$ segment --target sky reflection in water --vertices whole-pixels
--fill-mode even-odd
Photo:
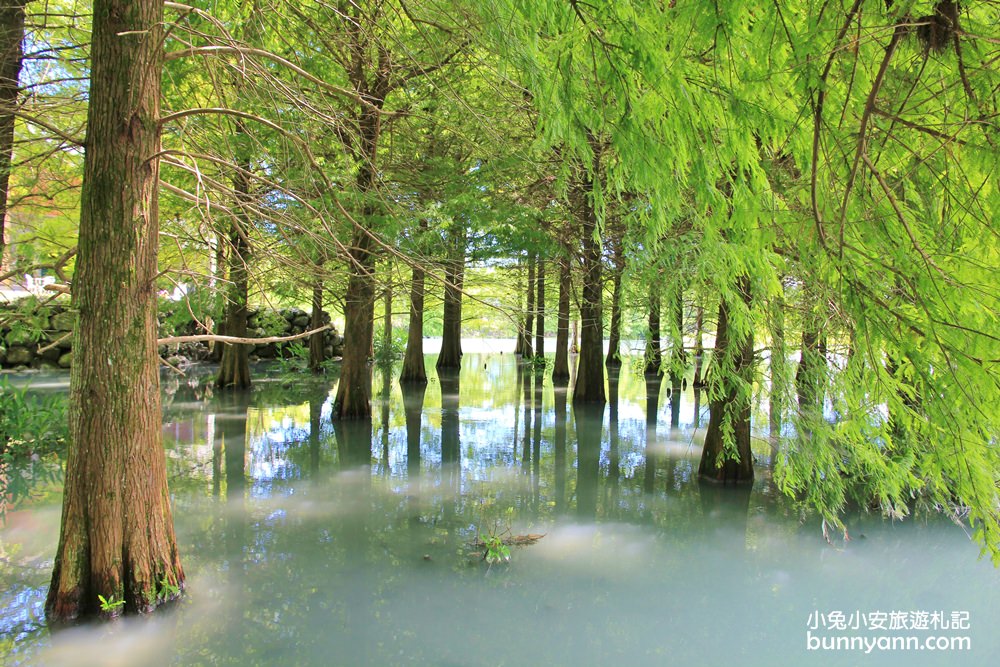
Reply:
[[[59,507],[48,502],[13,512],[0,534],[0,663],[15,665],[457,665],[756,664],[993,665],[1000,642],[993,630],[1000,620],[997,573],[958,527],[945,522],[918,520],[892,524],[871,516],[850,518],[853,542],[831,548],[821,539],[819,523],[779,497],[762,468],[752,491],[700,488],[695,478],[705,409],[688,390],[678,396],[622,369],[617,403],[596,414],[573,410],[565,394],[518,371],[512,355],[465,355],[461,377],[434,377],[424,392],[404,391],[375,368],[372,424],[331,424],[331,383],[309,378],[259,381],[253,394],[215,397],[203,383],[167,382],[164,433],[177,530],[190,593],[173,611],[49,636],[40,617],[58,531]],[[807,652],[807,620],[816,611],[871,612],[881,610],[969,612],[972,652]],[[511,564],[488,567],[467,543],[492,526],[504,529],[508,516],[513,533],[545,533],[536,545],[513,549]]]

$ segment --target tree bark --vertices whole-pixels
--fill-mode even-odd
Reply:
[[[452,245],[446,269],[446,284],[444,290],[443,323],[443,333],[441,349],[436,365],[437,369],[459,369],[461,365],[462,350],[461,345],[462,305],[462,292],[464,280],[466,237],[465,227],[453,232]]]
[[[250,184],[246,174],[250,168],[249,161],[243,159],[244,169],[233,175],[233,185],[238,205],[235,218],[231,222],[229,241],[229,279],[231,284],[226,305],[225,335],[237,337],[247,337],[249,274],[249,237],[251,221],[248,209],[250,202]],[[251,386],[249,366],[250,345],[224,343],[218,376],[215,385],[221,388],[245,389]],[[245,132],[241,122],[237,122],[238,134],[243,136]]]
[[[612,260],[614,268],[613,275],[613,284],[609,333],[609,350],[605,362],[606,367],[621,366],[621,328],[622,316],[621,301],[622,277],[624,272],[625,262],[621,239],[617,237],[612,242],[613,254]]]
[[[19,86],[19,78],[22,66],[26,0],[7,0],[0,7],[0,274],[2,272],[6,247],[5,232],[9,190],[9,179],[13,154],[15,119],[14,112],[18,106]]]
[[[770,324],[771,348],[769,358],[770,373],[771,377],[769,399],[769,434],[772,441],[772,457],[776,453],[775,448],[782,429],[783,415],[785,407],[785,385],[787,370],[784,327],[785,321],[785,307],[782,287],[782,292],[777,296],[771,310]]]
[[[581,335],[576,384],[574,388],[573,403],[606,403],[603,362],[602,271],[601,245],[598,238],[599,224],[593,200],[594,180],[599,177],[601,151],[595,148],[591,172],[580,174],[572,190],[575,211],[581,228],[583,276],[582,297],[580,308],[581,326]]]
[[[661,298],[659,287],[654,280],[650,288],[648,302],[648,325],[646,338],[644,371],[646,375],[662,374],[661,327],[660,328]]]
[[[699,305],[696,310],[696,320],[695,324],[696,328],[694,354],[694,362],[695,364],[692,385],[696,390],[704,386],[704,381],[702,376],[704,349],[703,337],[704,329],[704,307]]]
[[[805,313],[803,324],[800,359],[796,372],[795,383],[800,418],[808,422],[822,417],[823,393],[821,389],[825,377],[826,363],[824,350],[825,342],[821,328],[816,318],[809,313]]]
[[[427,384],[427,379],[423,348],[423,327],[425,284],[425,271],[420,267],[415,265],[412,272],[407,343],[400,378],[400,383],[408,383]]]
[[[366,232],[355,231],[350,253],[353,259],[345,300],[345,326],[341,373],[332,413],[333,419],[371,419],[371,401],[370,368],[368,362],[373,340],[374,294],[374,256],[371,250],[371,240]]]
[[[699,475],[702,479],[729,484],[751,483],[754,475],[750,441],[751,398],[748,387],[753,382],[753,336],[750,330],[740,339],[733,339],[729,327],[729,307],[723,297],[720,301],[715,352],[713,356],[713,385],[717,385],[710,394],[710,416],[699,468]],[[751,300],[749,279],[745,276],[738,279],[737,291],[748,307]],[[736,458],[726,455],[726,431],[731,432]]]
[[[153,0],[96,0],[93,13],[92,60],[78,255],[73,293],[74,307],[78,311],[70,392],[72,444],[68,455],[60,537],[45,611],[51,625],[101,613],[98,595],[125,601],[124,607],[109,614],[146,612],[179,595],[185,581],[175,541],[162,445],[155,282],[157,271],[158,221],[157,192],[160,141],[159,109],[163,32],[163,3]]]
[[[570,377],[569,360],[569,329],[571,278],[569,258],[563,256],[559,260],[560,272],[557,324],[556,346],[552,377],[554,383],[558,386],[565,386],[568,382]]]
[[[383,328],[381,357],[386,361],[390,360],[392,353],[392,339],[393,335],[392,314],[393,290],[391,280],[388,280],[384,292]]]
[[[537,261],[536,276],[536,286],[537,290],[536,303],[536,327],[534,352],[537,358],[544,359],[545,305],[545,266],[544,259],[540,256]]]
[[[361,210],[361,216],[352,235],[350,250],[348,287],[345,296],[345,316],[344,339],[340,378],[332,412],[332,419],[370,419],[372,415],[371,404],[371,381],[368,363],[373,344],[375,284],[375,258],[373,241],[367,226],[377,210],[372,203],[366,201]],[[367,81],[362,61],[364,57],[358,23],[351,23],[352,45],[357,52],[356,59],[358,70],[350,73],[355,88],[371,102],[358,110],[359,152],[356,186],[362,197],[368,197],[375,190],[377,179],[376,163],[381,127],[381,111],[385,101],[388,72],[380,72],[374,86]]]
[[[309,340],[309,368],[315,373],[319,373],[326,357],[325,352],[325,330],[313,334]],[[310,328],[315,330],[323,326],[323,279],[318,277],[314,279],[312,292]],[[322,268],[322,262],[316,264],[317,272]]]

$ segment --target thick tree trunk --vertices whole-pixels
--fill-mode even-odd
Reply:
[[[568,258],[562,256],[559,262],[560,270],[556,346],[552,377],[554,383],[558,386],[565,386],[568,382],[570,377],[569,360],[569,326],[571,281],[570,264]]]
[[[245,169],[233,175],[233,186],[237,199],[236,217],[231,221],[229,244],[229,278],[231,286],[228,293],[224,328],[227,336],[247,337],[250,246],[249,237],[251,226],[251,216],[248,208],[251,202],[250,183],[246,174],[250,169],[249,160],[242,159],[241,163]],[[216,385],[223,388],[245,389],[251,386],[249,366],[250,345],[225,343],[223,347]],[[242,123],[237,122],[237,135],[246,135]]]
[[[534,352],[537,358],[544,358],[545,306],[545,263],[543,258],[539,257],[537,262],[536,277],[537,296],[536,297],[536,327]]]
[[[729,310],[724,297],[720,302],[715,352],[713,356],[713,384],[719,384],[711,394],[709,424],[706,433],[699,469],[699,476],[703,479],[730,484],[751,483],[754,475],[750,441],[750,426],[751,396],[738,385],[751,385],[753,378],[753,333],[749,330],[743,338],[736,340],[732,339],[729,323]],[[741,277],[738,281],[738,292],[749,307],[751,301],[749,278]],[[736,458],[726,455],[726,431],[731,432]]]
[[[50,623],[58,624],[101,613],[98,595],[125,601],[124,608],[112,613],[143,613],[178,595],[185,581],[175,541],[162,445],[155,284],[157,269],[158,225],[157,189],[158,177],[160,75],[162,63],[163,3],[153,0],[98,0],[94,3],[91,76],[78,254],[73,291],[74,307],[79,313],[75,334],[71,389],[71,443],[67,463],[60,538],[45,609]]]
[[[315,373],[320,372],[322,365],[325,360],[325,332],[320,331],[311,335],[309,341],[309,368]],[[312,291],[310,327],[316,330],[323,325],[323,279],[317,277],[314,281]],[[317,270],[321,269],[322,263],[317,264]]]
[[[399,381],[403,383],[427,384],[427,379],[423,348],[423,327],[425,284],[425,271],[421,267],[414,266],[412,273],[407,343]]]
[[[357,419],[370,420],[372,415],[371,402],[371,377],[368,361],[373,345],[375,282],[375,257],[372,237],[366,227],[376,212],[374,204],[364,203],[360,218],[352,236],[350,251],[348,287],[345,296],[345,321],[341,373],[332,413],[332,419]],[[351,73],[355,87],[369,96],[370,102],[359,111],[358,120],[360,148],[359,166],[356,182],[357,189],[364,196],[368,196],[376,189],[377,173],[376,161],[381,127],[381,111],[385,98],[382,89],[372,93],[362,71]],[[359,39],[356,33],[352,33],[352,41]]]
[[[345,301],[345,325],[341,373],[332,413],[333,419],[371,419],[371,374],[368,360],[373,341],[374,293],[374,256],[371,251],[371,240],[366,232],[358,231],[354,234],[351,253],[353,259]]]
[[[609,348],[605,363],[608,368],[621,365],[621,331],[622,315],[621,300],[622,278],[624,270],[624,255],[622,251],[620,239],[615,239],[613,246],[613,260],[614,266],[610,324],[609,331]]]
[[[454,234],[451,256],[447,264],[443,312],[443,334],[441,348],[436,365],[437,369],[459,369],[461,365],[462,350],[461,345],[462,310],[462,292],[464,279],[466,236],[464,226],[461,231]]]
[[[644,371],[645,375],[662,374],[662,352],[660,319],[661,309],[661,297],[658,284],[654,281],[650,288],[648,303],[648,326],[647,330],[644,360]]]
[[[535,302],[535,268],[536,260],[534,252],[529,252],[528,259],[528,271],[526,295],[526,309],[524,329],[522,333],[523,339],[520,352],[523,358],[526,359],[533,357],[533,349],[531,337],[533,329]]]
[[[0,271],[3,267],[6,246],[5,231],[9,190],[9,179],[12,161],[15,121],[14,112],[18,106],[19,78],[22,66],[25,14],[26,0],[5,0],[0,7]]]
[[[591,175],[582,175],[572,189],[575,211],[581,226],[583,277],[581,308],[581,335],[577,374],[573,398],[574,403],[606,403],[603,357],[603,332],[602,299],[603,294],[601,245],[598,238],[598,219],[593,200],[593,180],[600,174],[600,151],[595,149]]]

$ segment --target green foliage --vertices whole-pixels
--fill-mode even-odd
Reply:
[[[107,600],[104,596],[99,594],[98,597],[100,604],[100,608],[102,612],[110,614],[118,614],[125,604],[125,600],[122,599],[116,600],[115,595],[111,595]]]
[[[510,562],[511,557],[510,548],[503,542],[503,538],[499,535],[491,534],[485,538],[484,542],[485,546],[484,560],[490,565]]]
[[[180,593],[180,586],[172,583],[165,576],[158,582],[156,597],[160,601],[166,601],[176,598]]]
[[[512,536],[513,507],[507,507],[503,512],[499,512],[495,504],[489,500],[484,500],[481,504],[481,514],[480,524],[489,523],[485,535],[481,529],[477,529],[477,541],[484,549],[483,558],[490,567],[500,563],[509,563],[511,559],[510,547],[504,542]]]
[[[375,361],[380,364],[389,363],[402,357],[406,347],[408,334],[407,330],[399,327],[394,327],[391,331],[391,337],[387,346],[385,338],[385,332],[381,330],[375,335],[374,345]]]
[[[55,452],[63,452],[69,437],[66,396],[62,395],[41,395],[31,392],[26,388],[12,386],[6,378],[0,378],[0,456],[8,462],[46,455]]]

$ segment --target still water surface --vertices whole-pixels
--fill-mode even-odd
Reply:
[[[616,665],[995,665],[1000,654],[1000,578],[959,526],[933,518],[890,523],[873,516],[850,517],[850,543],[825,543],[819,522],[779,496],[762,467],[754,487],[743,492],[699,486],[696,473],[707,408],[691,390],[673,394],[624,368],[618,383],[618,400],[597,414],[572,409],[565,394],[518,365],[512,355],[466,354],[460,376],[435,374],[425,391],[406,391],[374,369],[374,418],[370,426],[330,422],[333,380],[264,378],[247,395],[213,395],[207,375],[165,380],[164,436],[178,539],[188,578],[188,596],[170,612],[50,635],[44,626],[43,603],[58,533],[59,497],[52,493],[10,514],[0,533],[0,665]],[[853,635],[873,641],[884,635],[970,637],[971,650],[822,651],[807,648],[807,632],[821,614],[843,612],[848,621],[895,611],[967,616],[969,629],[890,631],[813,629],[813,636]],[[535,545],[512,548],[511,563],[489,566],[469,544],[479,534],[508,529],[514,534],[545,534]]]

